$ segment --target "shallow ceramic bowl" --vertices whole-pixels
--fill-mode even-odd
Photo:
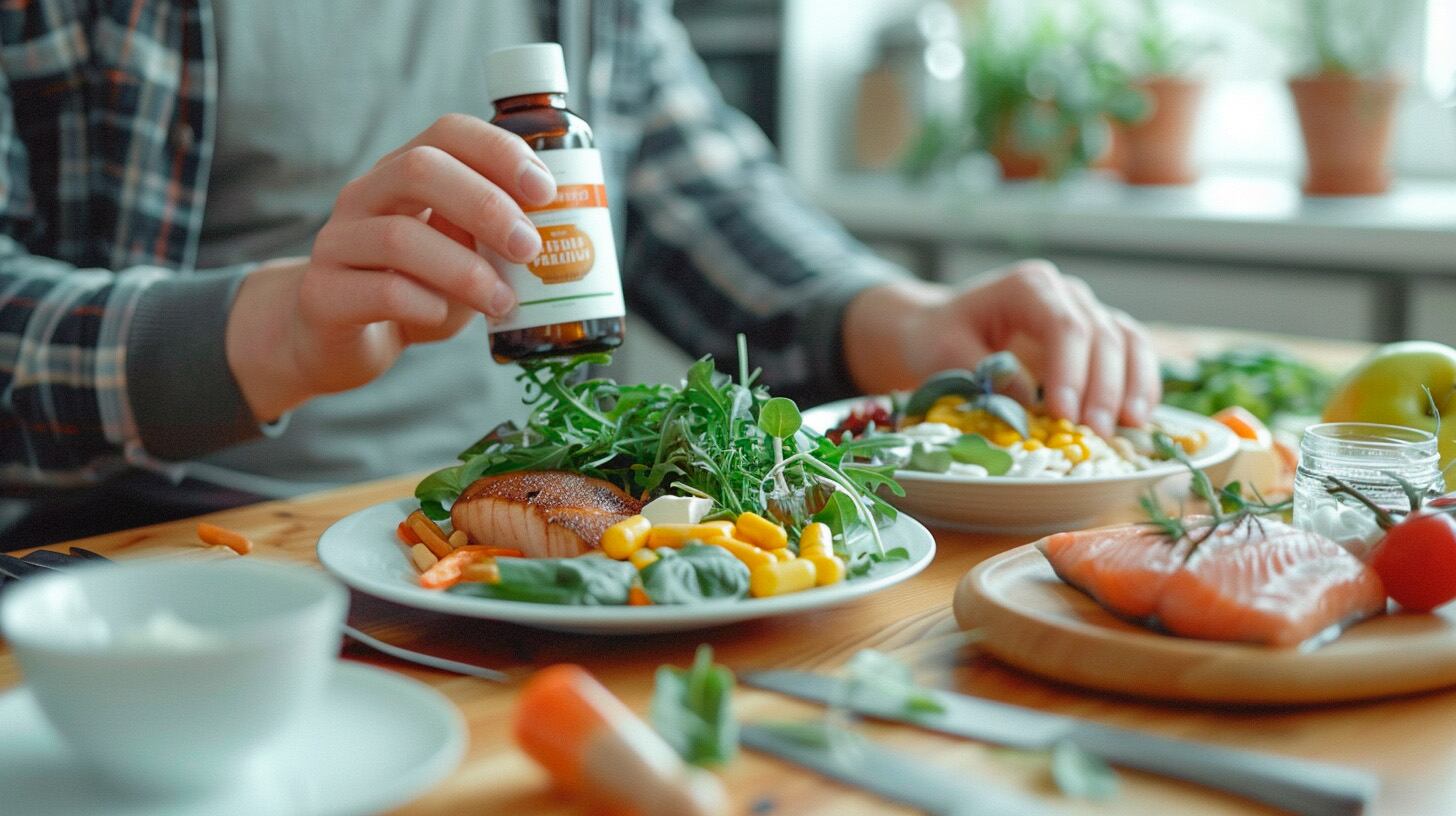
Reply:
[[[1135,473],[1107,476],[1054,478],[973,477],[899,470],[895,476],[905,491],[903,498],[885,494],[893,504],[928,526],[990,533],[1039,534],[1089,527],[1105,517],[1123,514],[1136,507],[1140,497],[1167,479],[1188,473],[1183,466],[1175,462],[1160,464]],[[1240,447],[1237,437],[1222,424],[1197,414],[1168,406],[1157,406],[1153,420],[1171,430],[1203,430],[1210,441],[1192,459],[1195,465],[1209,474],[1216,484],[1222,481]],[[804,412],[805,426],[822,433],[832,427],[865,399],[859,398],[827,403]],[[876,398],[888,406],[888,398]]]

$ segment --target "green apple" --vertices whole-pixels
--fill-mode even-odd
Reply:
[[[1345,375],[1335,388],[1323,411],[1324,421],[1369,422],[1404,426],[1437,433],[1438,419],[1431,411],[1431,398],[1439,414],[1439,445],[1443,467],[1456,456],[1456,349],[1439,343],[1424,341],[1404,341],[1382,346]],[[1424,389],[1429,389],[1432,398],[1427,397]]]

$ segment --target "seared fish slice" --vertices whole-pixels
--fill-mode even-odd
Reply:
[[[598,548],[602,534],[610,526],[639,512],[642,504],[616,486],[601,480],[563,471],[520,471],[481,478],[469,486],[452,506],[451,519],[455,529],[466,532],[473,542],[484,545],[519,549],[528,557],[574,557]]]

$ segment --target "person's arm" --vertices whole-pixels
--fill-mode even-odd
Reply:
[[[643,143],[628,179],[628,251],[624,272],[630,304],[678,344],[696,353],[712,353],[731,368],[735,333],[747,333],[751,355],[778,390],[820,401],[859,392],[876,393],[913,386],[940,369],[970,366],[990,351],[1015,350],[1046,389],[1048,410],[1110,432],[1115,420],[1142,425],[1160,393],[1155,357],[1143,331],[1130,318],[1099,303],[1083,282],[1064,276],[1045,261],[1025,261],[957,288],[925,283],[878,259],[821,212],[802,200],[774,162],[766,138],[747,118],[724,103],[665,3],[641,3],[643,34],[651,41]]]
[[[726,370],[735,367],[735,334],[746,333],[751,364],[761,367],[777,392],[821,401],[858,392],[841,354],[841,328],[846,307],[862,290],[907,278],[907,273],[873,255],[826,215],[803,200],[776,162],[769,141],[748,118],[724,103],[665,3],[640,3],[642,34],[649,42],[642,108],[633,115],[645,123],[641,146],[625,180],[628,204],[627,241],[623,274],[629,305],[679,346],[694,354],[711,353]]]

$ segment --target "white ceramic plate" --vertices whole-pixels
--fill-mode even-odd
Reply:
[[[345,517],[327,529],[318,542],[317,553],[325,568],[354,589],[400,604],[431,611],[496,620],[560,631],[600,634],[631,634],[690,630],[832,606],[870,594],[906,580],[928,566],[935,552],[934,539],[922,525],[903,515],[881,532],[886,548],[905,547],[911,559],[878,564],[868,576],[778,597],[719,601],[693,605],[621,606],[569,606],[480,598],[424,589],[417,584],[417,571],[394,533],[399,521],[418,506],[414,500],[399,500],[374,506]]]
[[[984,532],[1038,534],[1091,527],[1099,517],[1136,507],[1139,497],[1168,477],[1187,473],[1179,463],[1164,463],[1133,474],[1055,479],[999,477],[973,477],[899,470],[895,476],[907,494],[903,498],[886,494],[886,499],[928,525]],[[1154,420],[1171,429],[1201,429],[1208,435],[1209,442],[1191,461],[1219,483],[1239,448],[1238,438],[1222,424],[1192,412],[1161,405],[1154,410]],[[822,433],[835,425],[865,398],[857,398],[820,405],[803,413],[806,426]]]
[[[341,662],[320,698],[283,737],[248,766],[239,767],[236,785],[202,796],[182,800],[124,797],[94,782],[47,723],[28,689],[22,687],[0,697],[0,811],[9,816],[256,816],[352,816],[389,811],[402,806],[438,783],[458,765],[466,748],[465,724],[449,700],[425,685],[393,673],[363,665]]]

